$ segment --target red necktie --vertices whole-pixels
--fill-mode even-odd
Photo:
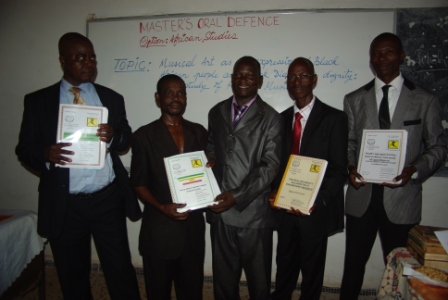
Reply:
[[[295,154],[298,155],[300,151],[300,143],[302,131],[302,126],[300,121],[302,117],[302,116],[298,111],[295,115],[295,119],[292,137],[292,141],[291,154]]]

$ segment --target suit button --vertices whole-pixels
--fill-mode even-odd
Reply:
[[[232,138],[236,137],[232,134],[228,135]]]
[[[227,148],[229,149],[226,149],[227,154],[228,153],[232,153],[233,151],[234,150]]]

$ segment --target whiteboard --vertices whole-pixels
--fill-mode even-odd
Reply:
[[[279,112],[294,104],[287,94],[285,76],[289,63],[298,56],[308,57],[314,64],[318,82],[313,94],[326,103],[342,110],[343,96],[374,78],[369,65],[369,47],[373,38],[383,32],[395,32],[395,11],[343,11],[313,11],[230,13],[195,15],[173,15],[150,17],[90,20],[87,24],[87,35],[93,43],[98,61],[98,75],[95,82],[111,88],[124,96],[129,122],[134,130],[159,118],[161,113],[155,102],[156,83],[161,76],[171,73],[179,75],[186,82],[188,102],[184,118],[207,126],[207,114],[212,106],[232,95],[230,80],[234,62],[243,55],[253,56],[260,61],[264,82],[258,94]],[[124,164],[129,166],[129,158],[124,157]]]

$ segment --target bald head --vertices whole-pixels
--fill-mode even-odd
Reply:
[[[59,54],[62,56],[67,55],[76,44],[81,42],[83,43],[87,43],[93,46],[91,42],[88,38],[81,34],[76,32],[71,32],[64,34],[59,40],[58,46]]]
[[[60,39],[58,44],[59,52],[59,60],[61,64],[61,67],[64,73],[64,79],[74,86],[78,86],[83,83],[93,82],[97,74],[96,63],[96,56],[91,41],[86,37],[78,33],[71,32],[63,35]]]

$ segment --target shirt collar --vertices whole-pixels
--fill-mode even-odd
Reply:
[[[388,84],[388,85],[392,86],[398,93],[398,95],[401,91],[402,87],[404,83],[404,79],[401,73],[401,71],[399,75]],[[386,85],[383,81],[376,76],[375,77],[375,92],[378,93],[379,93],[383,86]],[[382,90],[381,93],[382,95]]]
[[[294,103],[294,115],[298,112],[300,112],[303,118],[306,120],[308,119],[312,109],[315,103],[315,100],[316,98],[314,94],[313,97],[309,104],[308,104],[304,107],[301,109],[299,109]]]
[[[90,82],[86,82],[88,83],[82,83],[78,86],[79,88],[87,93],[91,93],[93,91],[94,87],[94,85]],[[65,91],[68,91],[73,85],[71,84],[63,78],[62,77],[61,84],[61,89]]]
[[[243,105],[247,106],[248,109],[253,103],[258,96],[258,93],[257,95],[245,104]],[[232,110],[233,108],[234,103],[235,105],[239,105],[238,104],[236,100],[235,96],[233,96],[232,103]]]

